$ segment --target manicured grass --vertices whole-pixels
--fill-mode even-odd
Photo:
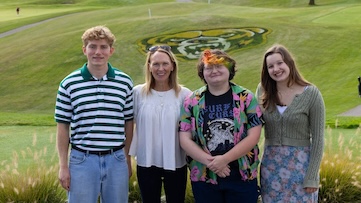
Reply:
[[[14,169],[24,172],[28,167],[36,167],[36,161],[43,160],[46,162],[46,165],[50,165],[58,162],[58,159],[56,151],[56,127],[54,126],[47,127],[37,126],[2,126],[0,129],[0,161],[1,159],[0,166],[1,170],[8,167],[15,161],[19,163],[17,168]]]
[[[58,161],[56,151],[56,126],[0,126],[0,160],[2,160],[0,167],[4,167],[4,165],[10,163],[14,155],[16,155],[22,160],[19,166],[21,170],[25,169],[30,165],[35,156],[40,156],[51,164]],[[325,130],[326,145],[325,150],[328,153],[343,151],[340,147],[341,141],[343,148],[348,147],[351,151],[355,148],[358,149],[361,142],[361,133],[360,129],[329,129],[331,128]],[[263,148],[262,139],[260,142],[260,148]],[[355,151],[355,156],[360,152]]]
[[[31,126],[54,126],[56,123],[54,119],[53,114],[32,113],[28,113],[22,112],[24,113],[11,112],[13,113],[5,112],[1,112],[0,117],[1,125],[6,126],[22,126],[26,125]]]
[[[9,174],[16,174],[31,170],[39,163],[54,166],[58,162],[55,147],[55,138],[56,128],[53,119],[53,112],[57,87],[62,78],[83,64],[86,60],[81,51],[81,42],[80,37],[84,30],[92,26],[101,24],[110,27],[117,37],[116,51],[110,62],[115,66],[128,73],[133,78],[135,85],[143,82],[143,64],[146,56],[139,51],[136,42],[141,39],[189,30],[221,28],[264,27],[272,31],[264,44],[244,50],[239,50],[229,54],[236,59],[239,69],[234,81],[254,91],[259,81],[260,70],[263,52],[274,43],[282,43],[292,51],[302,72],[307,79],[317,85],[322,93],[326,104],[328,125],[342,127],[357,127],[361,122],[361,117],[342,118],[337,115],[360,104],[360,99],[357,94],[357,79],[361,64],[359,58],[360,50],[358,44],[361,16],[361,3],[356,0],[330,0],[316,1],[317,6],[311,7],[307,5],[308,1],[271,0],[267,1],[255,0],[212,0],[210,5],[207,0],[195,0],[191,3],[180,3],[168,0],[103,0],[1,0],[0,5],[0,33],[25,25],[56,17],[62,16],[15,34],[0,39],[0,72],[3,77],[0,83],[0,170]],[[326,135],[326,161],[333,161],[332,156],[337,156],[340,151],[358,158],[354,161],[359,161],[360,137],[360,129],[328,129]],[[203,84],[196,76],[195,68],[196,60],[180,61],[179,75],[181,83],[193,90]],[[342,170],[331,177],[335,187],[328,187],[327,193],[333,195],[335,191],[344,194],[351,190],[339,190],[337,180],[344,174]],[[333,165],[325,162],[322,170],[334,171]],[[21,6],[20,16],[16,16],[16,6]],[[324,177],[321,184],[327,185]],[[152,17],[147,14],[151,9]],[[342,167],[348,167],[349,161]]]
[[[1,24],[0,29],[0,34],[20,27],[54,18],[63,16],[68,15],[73,13],[82,12],[89,10],[94,10],[98,8],[86,7],[62,6],[51,6],[53,7],[45,6],[35,6],[32,5],[20,7],[20,15],[17,15],[15,10],[16,6],[9,6],[0,7],[1,16],[0,21]],[[1,6],[1,2],[0,5]]]
[[[318,6],[311,7],[301,2],[291,4],[286,1],[267,0],[267,4],[257,0],[247,1],[240,1],[236,4],[231,1],[212,1],[211,5],[204,1],[195,1],[191,3],[178,3],[174,1],[142,1],[135,4],[122,1],[109,0],[111,7],[106,7],[105,2],[81,0],[71,4],[51,4],[55,1],[42,1],[46,6],[37,5],[35,1],[27,1],[26,6],[32,7],[31,17],[22,18],[1,22],[0,32],[5,27],[73,12],[74,14],[55,19],[4,38],[0,38],[0,59],[2,66],[0,73],[5,76],[0,82],[0,112],[19,114],[16,118],[32,114],[37,122],[43,121],[45,125],[52,123],[49,119],[53,113],[57,87],[62,78],[81,65],[87,60],[81,51],[81,34],[89,27],[100,24],[109,26],[117,37],[116,51],[109,62],[129,74],[136,84],[144,82],[143,65],[146,56],[139,51],[136,42],[143,38],[189,30],[244,27],[264,27],[273,31],[267,37],[267,43],[255,47],[230,53],[237,61],[239,70],[234,81],[254,91],[259,81],[263,52],[274,43],[281,43],[288,47],[296,57],[297,63],[305,77],[319,87],[325,100],[328,125],[332,126],[337,118],[342,126],[344,118],[337,115],[359,105],[361,101],[357,94],[357,79],[361,62],[359,58],[359,46],[356,45],[361,29],[358,25],[360,20],[361,2],[328,0],[317,2]],[[195,66],[196,60],[180,61],[179,76],[181,83],[193,90],[203,84],[196,76]],[[26,119],[18,119],[19,123],[11,117],[1,116],[0,125],[32,123],[33,118],[23,123]],[[16,3],[6,0],[4,9],[14,13]],[[354,128],[361,122],[361,118],[350,119]],[[148,15],[148,10],[152,10],[152,19]],[[24,9],[24,15],[28,12]]]
[[[2,9],[2,17],[0,20],[0,22],[3,22],[15,20],[21,21],[27,18],[31,18],[46,15],[48,16],[53,14],[58,13],[62,14],[68,12],[75,13],[73,12],[79,10],[79,8],[75,7],[67,7],[65,6],[61,7],[57,7],[37,6],[25,6],[20,8],[20,13],[21,14],[17,15],[14,7],[10,7],[6,9]]]

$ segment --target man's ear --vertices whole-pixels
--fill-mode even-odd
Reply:
[[[113,46],[111,47],[110,48],[110,54],[112,55],[114,53],[115,49]]]

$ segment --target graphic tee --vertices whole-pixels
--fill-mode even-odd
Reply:
[[[207,146],[213,156],[220,155],[224,154],[234,147],[234,138],[233,134],[234,126],[233,109],[234,109],[232,97],[232,92],[230,88],[226,93],[218,96],[213,95],[207,90],[205,95],[206,103],[204,113],[204,117],[205,123],[203,131],[204,133],[204,137],[206,138]],[[238,166],[239,168],[237,161],[234,161],[229,164],[232,170],[237,170]]]

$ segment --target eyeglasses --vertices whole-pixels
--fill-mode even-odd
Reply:
[[[214,65],[204,68],[204,72],[210,73],[214,71],[213,70],[219,71],[225,67],[226,66],[222,65],[216,64],[218,65]]]
[[[167,45],[155,45],[157,46],[153,46],[148,49],[150,52],[154,52],[160,49],[162,49],[169,52],[170,50],[171,52],[171,47]]]

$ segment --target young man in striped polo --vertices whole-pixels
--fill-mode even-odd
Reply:
[[[101,26],[96,26],[85,31],[82,37],[83,45],[83,52],[87,57],[87,63],[64,78],[60,83],[57,96],[55,114],[55,119],[57,123],[57,145],[59,157],[59,180],[63,188],[68,190],[68,203],[96,203],[99,195],[103,203],[128,203],[128,184],[131,173],[131,161],[128,153],[133,134],[133,83],[131,78],[123,72],[113,67],[108,61],[114,50],[115,37],[107,27]],[[71,148],[69,157],[69,144]]]

